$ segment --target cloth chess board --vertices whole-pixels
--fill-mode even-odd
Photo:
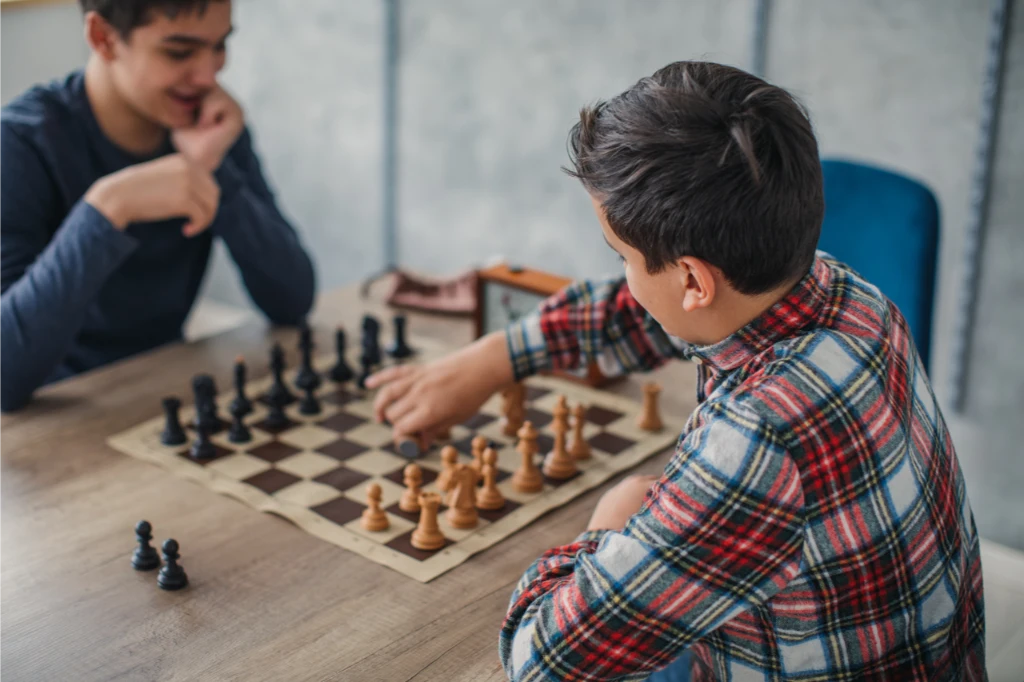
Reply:
[[[270,429],[264,422],[268,409],[261,401],[272,382],[271,377],[247,383],[247,392],[256,408],[246,419],[252,434],[251,442],[236,445],[228,440],[226,428],[211,436],[218,452],[214,458],[200,462],[188,457],[189,444],[166,447],[159,440],[164,421],[161,415],[110,438],[107,442],[118,451],[156,464],[178,475],[235,498],[258,510],[278,514],[311,534],[426,583],[467,560],[470,556],[500,542],[548,511],[558,507],[676,442],[684,421],[662,414],[666,426],[657,433],[644,432],[635,425],[642,406],[637,401],[562,379],[544,376],[527,379],[526,417],[539,432],[537,463],[553,448],[552,412],[559,395],[566,395],[571,405],[581,402],[588,407],[584,436],[591,446],[592,458],[577,462],[579,470],[570,480],[557,481],[546,478],[542,492],[526,494],[514,490],[509,479],[521,463],[515,440],[502,434],[500,395],[493,396],[474,417],[451,429],[451,439],[437,444],[416,460],[423,472],[423,491],[437,491],[436,480],[441,470],[440,447],[450,442],[459,450],[459,462],[472,462],[470,442],[478,433],[490,439],[498,454],[498,487],[507,499],[502,510],[479,512],[480,522],[475,529],[459,530],[448,525],[442,504],[438,521],[447,543],[437,551],[423,552],[410,544],[419,516],[402,511],[397,504],[403,492],[403,468],[410,462],[397,453],[390,428],[373,420],[373,393],[358,390],[353,382],[340,386],[324,376],[335,359],[327,356],[314,358],[314,366],[324,379],[317,393],[323,409],[319,415],[301,415],[295,402],[286,409],[290,422],[285,428]],[[366,489],[370,483],[380,484],[391,528],[382,532],[365,531],[359,521],[366,506]],[[226,419],[233,390],[217,395],[221,416]],[[424,340],[411,340],[421,359],[440,352],[427,353]],[[182,424],[190,424],[195,413],[191,405],[181,409]],[[290,381],[295,368],[285,374]]]

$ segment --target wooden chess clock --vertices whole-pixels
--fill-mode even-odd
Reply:
[[[504,329],[511,323],[534,310],[539,304],[571,283],[571,279],[528,268],[502,263],[478,271],[476,305],[474,312],[475,334],[477,338],[493,331]],[[558,376],[594,386],[601,386],[609,382],[609,378],[602,374],[594,362],[576,372],[553,372]]]

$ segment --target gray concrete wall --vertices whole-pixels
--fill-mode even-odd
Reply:
[[[83,65],[88,55],[88,49],[84,41],[81,13],[76,2],[27,5],[5,5],[0,16],[0,105],[5,104],[34,84],[51,80]]]
[[[738,65],[747,64],[752,23],[751,4],[743,0],[716,2],[581,0],[449,0],[404,3],[400,139],[400,261],[414,268],[452,273],[497,255],[569,276],[583,276],[619,267],[599,234],[588,198],[580,185],[559,170],[566,161],[566,138],[582,104],[616,94],[670,61],[687,58],[707,58]]]
[[[985,246],[971,361],[967,419],[977,427],[976,446],[965,451],[961,457],[967,478],[976,493],[972,499],[979,528],[995,541],[1024,550],[1024,193],[1024,4],[1017,2],[1012,24],[990,202],[990,217]]]

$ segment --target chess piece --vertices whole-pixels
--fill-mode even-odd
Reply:
[[[420,517],[418,525],[411,537],[411,543],[414,548],[424,551],[432,551],[442,548],[445,543],[445,539],[438,526],[438,510],[441,501],[438,493],[424,492],[419,496]]]
[[[382,360],[379,341],[380,325],[379,321],[371,315],[365,315],[362,322],[362,351],[367,360],[368,365],[372,368],[380,364]]]
[[[483,452],[489,445],[488,439],[481,435],[476,435],[471,442],[471,450],[473,461],[470,465],[477,473],[478,475],[482,474],[482,468],[483,464],[482,460]]]
[[[337,360],[335,365],[330,372],[330,379],[338,383],[343,383],[349,381],[355,376],[353,371],[349,366],[346,359],[346,334],[344,329],[338,328],[335,333],[335,340]]]
[[[476,507],[482,510],[498,510],[505,506],[505,498],[497,487],[497,452],[492,448],[487,448],[483,454],[483,486],[477,496]]]
[[[184,444],[187,440],[186,434],[180,423],[179,412],[181,401],[174,397],[168,397],[163,399],[162,403],[165,414],[165,426],[161,434],[160,439],[162,444],[169,446],[179,445]]]
[[[312,351],[314,347],[311,328],[304,324],[301,328],[299,346],[301,361],[295,380],[295,386],[300,390],[306,393],[306,401],[310,400],[311,392],[316,390],[320,385],[321,381],[319,376],[312,367]],[[315,412],[301,412],[305,414],[317,414],[319,410]],[[311,406],[315,400],[306,403]]]
[[[448,445],[443,447],[440,454],[440,458],[442,463],[442,469],[437,481],[437,488],[442,491],[447,491],[449,482],[454,474],[458,461],[458,452],[454,446]]]
[[[543,468],[544,475],[554,480],[563,480],[572,477],[577,471],[575,462],[566,449],[566,436],[568,429],[568,409],[565,396],[560,396],[557,404],[553,411],[554,420],[552,426],[555,436],[554,449],[546,456]]]
[[[516,382],[502,392],[502,423],[504,436],[515,437],[518,431],[522,427],[525,417],[525,398],[526,394],[525,387],[522,383]]]
[[[578,404],[572,409],[573,421],[573,430],[571,439],[568,448],[569,453],[575,460],[584,460],[591,458],[591,451],[590,446],[584,438],[583,431],[585,424],[586,407],[582,404]]]
[[[285,367],[284,352],[279,343],[275,343],[272,347],[270,353],[270,367],[273,378],[273,383],[266,396],[266,401],[271,405],[276,404],[283,408],[294,402],[296,398],[287,387],[283,379],[283,374]]]
[[[372,373],[374,364],[372,361],[372,354],[368,353],[364,348],[364,350],[360,357],[361,371],[357,379],[357,385],[359,389],[366,390],[366,381]]]
[[[472,529],[478,524],[478,514],[476,506],[476,485],[478,478],[477,472],[469,465],[459,464],[448,484],[448,489],[452,491],[450,498],[450,505],[446,517],[449,524],[456,529]]]
[[[304,415],[316,415],[321,413],[321,405],[314,393],[316,386],[308,382],[303,390],[305,394],[299,405],[299,412]],[[319,383],[319,378],[316,382]]]
[[[240,403],[232,402],[232,423],[228,435],[229,441],[236,444],[249,442],[252,438],[251,433],[243,420],[245,413],[242,411],[244,406]]]
[[[399,505],[400,509],[407,512],[416,512],[420,510],[419,497],[421,492],[422,478],[422,470],[416,463],[407,464],[403,471],[403,482],[406,488],[400,500]]]
[[[209,427],[204,423],[200,423],[196,428],[197,436],[190,449],[189,454],[191,458],[198,460],[205,460],[214,458],[216,455],[216,447],[210,439]]]
[[[538,434],[531,422],[525,421],[518,433],[519,441],[517,449],[521,456],[521,466],[513,475],[511,480],[513,488],[518,492],[529,493],[541,492],[543,485],[543,478],[535,463],[535,456],[538,450],[537,441]]]
[[[644,385],[643,390],[644,395],[642,409],[637,421],[638,428],[648,431],[660,431],[663,427],[663,423],[659,414],[658,405],[658,399],[661,389],[660,385],[655,382],[649,382]]]
[[[151,530],[151,525],[146,520],[140,520],[135,527],[136,538],[138,545],[133,554],[131,564],[136,570],[143,571],[147,571],[152,570],[160,566],[161,562],[158,553],[150,544],[152,537]]]
[[[253,411],[252,403],[245,394],[245,387],[247,379],[247,372],[243,356],[237,356],[234,368],[234,384],[236,395],[229,407],[229,411],[233,416],[236,412],[240,412],[243,418]]]
[[[379,484],[373,483],[367,487],[367,500],[368,508],[362,512],[361,524],[364,529],[373,532],[380,532],[388,529],[390,524],[386,514],[381,507],[382,490]]]
[[[158,574],[158,586],[162,589],[172,591],[182,589],[188,585],[188,578],[183,568],[178,564],[179,554],[179,544],[173,539],[167,539],[162,546],[163,560],[165,564]]]
[[[280,429],[289,425],[290,420],[283,410],[283,405],[277,402],[271,402],[269,406],[269,411],[267,416],[264,421],[266,427],[272,429]]]
[[[406,339],[406,317],[403,315],[397,315],[393,317],[394,335],[394,340],[388,349],[389,355],[397,360],[407,358],[415,353],[407,344]]]
[[[193,379],[193,385],[195,416],[193,425],[197,429],[202,423],[211,434],[216,433],[224,427],[224,421],[220,419],[217,413],[216,395],[217,391],[213,377],[206,374],[198,374]]]

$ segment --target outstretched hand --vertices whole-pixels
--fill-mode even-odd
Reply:
[[[379,389],[374,406],[375,417],[378,422],[389,422],[393,427],[396,438],[414,437],[418,440],[421,448],[426,449],[441,430],[469,418],[492,394],[513,381],[514,377],[503,333],[495,333],[484,337],[463,349],[442,359],[420,366],[407,365],[388,368],[369,377],[366,382],[368,388]]]

